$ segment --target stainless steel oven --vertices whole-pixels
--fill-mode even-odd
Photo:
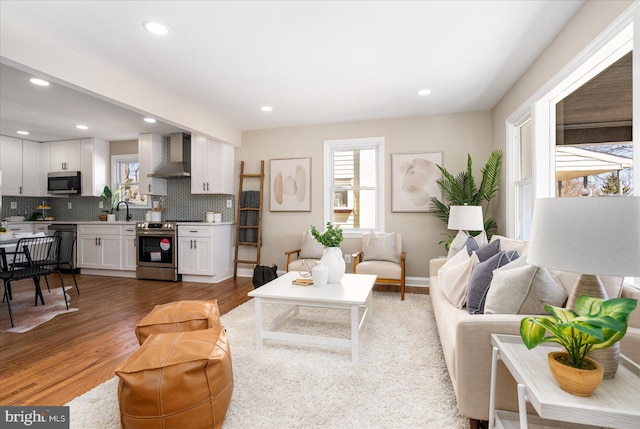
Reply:
[[[176,281],[180,279],[177,270],[177,228],[175,222],[138,222],[136,226],[136,231],[137,253],[136,259],[137,263],[137,279],[150,279]]]

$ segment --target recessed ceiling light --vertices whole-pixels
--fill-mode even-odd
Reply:
[[[160,23],[154,22],[148,22],[148,21],[143,23],[143,25],[145,29],[153,34],[161,36],[167,35],[169,32],[169,28],[164,25]]]
[[[76,125],[76,128],[82,130],[87,130],[88,128],[88,126],[80,124]]]
[[[16,132],[18,133],[16,134],[25,135],[29,135],[29,132],[27,131],[20,130]]]
[[[431,94],[431,90],[429,89],[423,89],[419,91],[418,90],[418,95],[423,96],[429,95]]]
[[[47,81],[42,79],[36,78],[31,78],[30,81],[33,84],[40,86],[48,86],[51,84]]]
[[[263,106],[262,105],[261,110],[265,112],[269,112],[273,111],[273,107],[269,106]]]
[[[156,123],[156,120],[153,118],[148,117],[144,119],[145,122],[150,123]]]

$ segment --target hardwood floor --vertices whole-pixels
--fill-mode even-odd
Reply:
[[[0,333],[0,405],[62,405],[114,376],[114,369],[138,347],[135,331],[136,324],[158,304],[187,299],[217,300],[222,315],[248,300],[247,293],[253,289],[250,278],[231,279],[214,285],[188,282],[166,282],[83,275],[77,275],[81,295],[69,288],[70,305],[81,310],[61,315],[26,333]],[[11,327],[6,304],[0,304],[0,327]],[[29,280],[12,284],[13,290],[33,290],[33,283]],[[398,286],[386,285],[376,285],[375,290],[399,290]],[[425,293],[429,289],[406,287],[406,293]],[[70,274],[64,274],[64,281],[67,286],[74,284]],[[59,280],[51,276],[50,287],[60,287]],[[15,321],[19,319],[20,314],[14,314]]]
[[[114,376],[114,369],[138,347],[135,335],[135,325],[156,305],[184,299],[217,299],[222,315],[248,300],[247,292],[253,289],[250,278],[231,279],[214,285],[188,282],[166,282],[83,275],[77,275],[81,295],[77,294],[74,288],[68,290],[71,300],[71,306],[79,308],[79,311],[57,316],[52,320],[26,333],[0,333],[0,405],[62,405]],[[7,308],[4,302],[0,307],[0,327],[10,327]],[[33,284],[29,281],[13,283],[12,288],[16,290],[23,287],[33,291]],[[74,284],[70,275],[64,274],[66,286]],[[59,287],[59,281],[51,276],[50,287]],[[14,314],[14,318],[19,319],[20,314]]]

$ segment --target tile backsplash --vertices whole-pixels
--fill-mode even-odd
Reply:
[[[163,220],[205,220],[205,215],[207,211],[222,213],[222,222],[234,222],[235,214],[236,199],[234,195],[211,195],[191,194],[191,185],[190,178],[168,178],[167,196],[161,197],[153,196],[151,200],[158,200],[164,198]],[[43,212],[35,208],[43,203],[52,207],[45,211],[45,215],[54,217],[56,221],[96,221],[103,210],[99,208],[100,198],[75,196],[63,197],[18,197],[2,196],[1,218],[24,215],[27,219],[35,212]],[[133,220],[144,220],[146,209],[129,209]],[[116,213],[116,220],[125,220],[125,211],[122,205],[121,210]],[[11,202],[16,202],[17,208],[11,210]],[[227,200],[231,200],[231,208],[227,208]],[[71,210],[67,207],[71,202]]]

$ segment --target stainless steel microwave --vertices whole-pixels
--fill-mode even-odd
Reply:
[[[63,172],[52,172],[48,173],[47,186],[47,192],[50,194],[80,194],[81,190],[81,171],[65,171]]]

